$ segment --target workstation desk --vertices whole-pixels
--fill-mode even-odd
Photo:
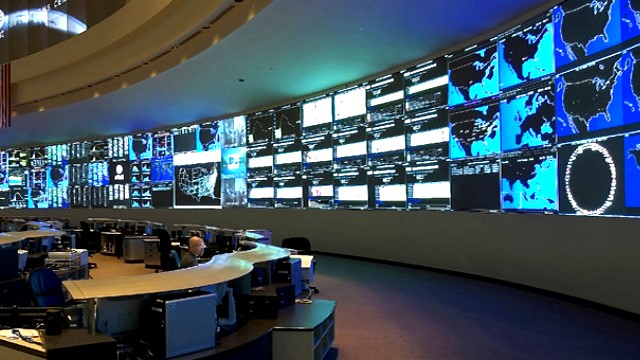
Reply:
[[[294,304],[279,310],[276,319],[251,319],[238,329],[218,340],[215,347],[176,357],[174,359],[232,359],[243,358],[239,354],[249,355],[253,359],[322,359],[329,348],[334,336],[334,314],[336,302],[327,300],[315,300],[310,304]],[[250,274],[254,267],[276,260],[288,257],[291,253],[284,248],[248,241],[240,241],[241,246],[248,250],[216,255],[209,261],[196,267],[166,272],[95,280],[74,280],[62,282],[74,301],[86,301],[88,309],[88,331],[95,334],[100,327],[99,322],[100,304],[102,300],[160,294],[205,287],[238,279]],[[286,355],[294,348],[295,356]]]

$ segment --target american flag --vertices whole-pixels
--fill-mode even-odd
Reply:
[[[5,128],[11,126],[11,93],[10,89],[11,81],[11,71],[10,62],[8,62],[0,65],[0,127]]]

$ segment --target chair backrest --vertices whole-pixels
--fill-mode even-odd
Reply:
[[[282,247],[292,249],[298,250],[298,253],[303,254],[310,254],[312,253],[310,240],[305,237],[289,237],[291,238],[286,238],[282,240]]]
[[[161,254],[161,267],[163,271],[171,271],[175,270],[180,269],[181,265],[181,260],[178,254],[174,249],[169,251]]]
[[[157,232],[158,240],[159,238],[158,248],[161,253],[164,252],[169,252],[171,249],[171,236],[169,232],[167,230],[163,229],[158,229]]]
[[[32,271],[28,274],[27,281],[34,299],[35,305],[41,307],[63,307],[65,303],[65,298],[61,281],[53,270],[44,268],[40,268]]]

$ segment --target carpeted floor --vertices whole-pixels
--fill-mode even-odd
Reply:
[[[640,359],[640,323],[565,301],[498,285],[422,270],[328,256],[318,256],[315,283],[321,290],[315,297],[337,300],[336,321],[336,337],[330,358],[343,360],[362,359],[599,359]]]
[[[529,292],[474,280],[422,270],[322,255],[318,255],[315,284],[321,291],[313,297],[337,300],[336,321],[336,337],[328,359],[350,360],[399,359],[577,359],[640,359],[640,323],[579,305]],[[142,264],[125,264],[122,259],[96,254],[90,259],[99,265],[91,272],[94,279],[153,272]]]

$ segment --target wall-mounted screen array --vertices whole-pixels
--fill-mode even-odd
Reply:
[[[222,120],[151,133],[144,133],[70,144],[0,151],[0,206],[20,208],[92,207],[129,208],[207,208],[416,209],[514,211],[593,215],[640,216],[640,132],[640,64],[640,2],[628,0],[570,0],[483,43],[345,89],[284,106]]]

